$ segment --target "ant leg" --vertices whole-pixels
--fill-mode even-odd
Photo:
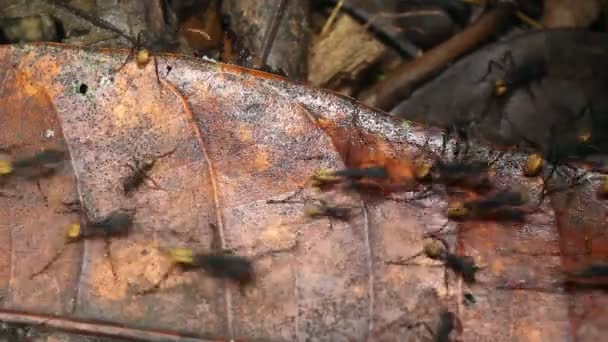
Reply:
[[[492,161],[490,161],[488,165],[491,166],[494,164],[504,156],[505,152],[503,151],[498,151],[496,157],[494,157]]]
[[[423,238],[431,238],[439,236],[442,231],[446,228],[447,228],[449,224],[449,219],[444,225],[437,230],[432,232],[426,233],[423,236]]]
[[[430,333],[431,336],[434,336],[434,333],[430,327],[428,323],[424,322],[416,322],[412,324],[406,324],[406,328],[409,330],[422,326],[424,326],[426,330]]]
[[[546,191],[544,194],[545,197],[551,194],[575,188],[583,184],[587,181],[588,181],[586,177],[589,173],[589,171],[585,171],[579,175],[577,175],[572,179],[568,185],[560,187],[555,187]]]
[[[107,256],[109,260],[110,268],[112,274],[115,280],[117,279],[117,275],[115,270],[112,256],[111,252],[110,241],[108,237],[105,237],[104,240],[106,256]]]
[[[134,48],[133,48],[129,50],[129,53],[126,59],[120,67],[113,72],[117,73],[120,72],[133,57],[134,53]]]
[[[160,81],[158,69],[158,64],[156,56],[153,56],[154,65],[155,69],[155,71],[157,82],[159,86],[161,89],[162,91],[162,85]]]
[[[503,67],[507,69],[508,71],[513,69],[513,68],[515,65],[515,61],[511,50],[509,50],[505,52],[502,59],[502,63]]]
[[[65,244],[55,255],[53,258],[38,271],[30,275],[30,279],[33,279],[39,275],[43,273],[51,267],[59,258],[62,255],[65,248]]]
[[[159,185],[156,182],[153,178],[144,173],[142,177],[150,181],[155,189],[160,190],[166,192],[167,192],[167,190],[163,188]]]
[[[543,187],[541,191],[541,195],[538,203],[537,206],[538,208],[542,204],[546,196],[547,196],[554,192],[555,191],[549,190],[547,189],[549,188],[547,185],[550,181],[554,174],[557,168],[557,164],[553,164],[551,169],[548,175],[547,176],[543,178]]]
[[[295,192],[283,199],[279,200],[268,200],[267,199],[266,204],[289,204],[302,203],[302,200],[292,200],[297,197],[301,194],[304,189],[304,187],[300,186]]]
[[[445,152],[447,145],[448,138],[451,134],[452,130],[452,126],[450,125],[446,131],[446,132],[443,133],[442,138],[442,145],[440,154],[443,156],[444,154],[445,156]]]
[[[139,172],[139,169],[135,166],[129,163],[124,164],[129,168],[135,173]]]
[[[39,178],[38,180],[37,178],[36,182],[37,188],[40,193],[41,194],[44,201],[47,206],[48,206],[48,198],[42,189]]]
[[[398,265],[405,266],[410,264],[409,261],[418,257],[424,254],[424,251],[421,251],[407,258],[400,258],[396,260],[393,260],[385,261],[386,266],[387,265]]]
[[[500,63],[494,60],[490,60],[488,63],[487,70],[483,77],[480,78],[477,82],[477,83],[485,81],[488,76],[492,73],[493,69],[493,67],[498,68],[502,71],[504,71],[505,70],[503,65]]]
[[[446,291],[446,295],[450,294],[449,293],[449,281],[448,268],[446,267],[444,267],[444,284]]]
[[[171,264],[171,265],[167,270],[165,274],[160,278],[158,282],[157,282],[149,288],[136,292],[136,295],[146,295],[155,292],[160,289],[160,286],[168,279],[172,272],[174,268],[174,264]]]
[[[157,160],[167,157],[171,155],[177,150],[177,146],[167,152],[161,154],[155,157],[156,161]]]

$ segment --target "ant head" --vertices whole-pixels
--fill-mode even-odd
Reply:
[[[67,240],[69,241],[73,241],[77,240],[82,237],[82,233],[81,226],[79,223],[73,223],[67,226],[65,235]]]
[[[447,210],[447,214],[448,218],[456,219],[458,218],[462,218],[469,214],[469,209],[461,202],[455,202],[449,206]]]
[[[309,217],[313,217],[318,216],[323,214],[323,206],[319,204],[315,203],[307,203],[304,208],[304,214]]]
[[[588,127],[584,127],[579,130],[577,137],[577,141],[582,144],[587,143],[588,143],[591,138],[591,131]]]
[[[10,161],[8,160],[0,160],[0,176],[10,174],[12,171],[12,165]]]
[[[524,167],[524,174],[525,176],[532,177],[536,176],[541,172],[544,162],[543,156],[541,154],[535,153],[536,154],[532,154],[528,157]]]
[[[424,161],[416,166],[414,174],[415,174],[415,178],[420,181],[427,180],[430,178],[433,165],[432,163]]]
[[[139,168],[147,170],[148,169],[152,168],[156,162],[156,160],[152,158],[146,158],[139,161]]]
[[[434,240],[431,241],[424,245],[423,251],[426,256],[432,259],[437,259],[441,257],[441,256],[445,251],[443,245],[440,241]]]
[[[496,81],[495,80],[493,92],[495,96],[499,97],[505,95],[508,89],[508,88],[505,81],[501,79],[500,79]]]
[[[147,49],[141,49],[137,51],[136,56],[136,62],[137,66],[141,68],[146,66],[149,62],[151,57],[150,56],[150,51]]]
[[[194,260],[194,253],[191,249],[185,248],[173,248],[168,251],[171,258],[174,263],[187,264],[193,264]]]
[[[315,173],[311,178],[313,188],[314,187],[321,187],[330,183],[334,183],[339,181],[340,179],[341,178],[335,175],[335,171],[327,169],[320,169],[315,172]]]

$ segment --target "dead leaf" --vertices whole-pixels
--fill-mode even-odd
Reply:
[[[84,50],[57,45],[1,46],[0,51],[0,146],[17,145],[13,154],[29,153],[43,147],[67,147],[73,159],[55,176],[41,181],[40,190],[31,182],[12,182],[3,186],[24,196],[20,199],[0,197],[0,284],[3,295],[0,321],[43,325],[53,329],[151,341],[251,340],[366,339],[403,315],[432,323],[435,318],[416,305],[429,288],[438,288],[444,305],[459,316],[463,326],[462,340],[568,340],[605,331],[606,297],[603,293],[560,292],[553,285],[561,280],[561,265],[575,266],[605,257],[605,204],[581,189],[567,211],[560,203],[572,196],[555,196],[552,203],[559,215],[546,205],[523,225],[494,222],[462,224],[455,240],[458,252],[473,256],[478,264],[493,265],[480,271],[480,283],[469,289],[477,299],[476,305],[464,307],[459,299],[463,285],[452,278],[448,294],[443,291],[443,268],[426,265],[403,267],[385,265],[385,260],[412,255],[422,249],[422,234],[443,226],[447,199],[436,195],[418,205],[388,201],[368,193],[351,193],[351,200],[361,208],[358,216],[329,230],[327,220],[302,221],[301,205],[267,204],[268,199],[284,198],[302,188],[316,169],[385,164],[390,178],[372,185],[386,193],[413,189],[412,163],[428,135],[431,148],[439,150],[442,137],[413,124],[407,124],[332,93],[316,90],[266,74],[232,66],[171,56],[157,57],[160,81],[158,85],[153,62],[141,70],[132,62],[116,73],[127,52]],[[127,289],[149,286],[167,266],[162,254],[149,249],[182,246],[210,249],[212,238],[209,223],[219,227],[223,248],[240,247],[252,254],[298,243],[297,250],[267,255],[256,261],[257,284],[243,296],[236,288],[200,273],[175,273],[154,293],[142,296]],[[98,217],[121,207],[137,209],[134,232],[130,236],[111,240],[110,247],[117,276],[113,278],[102,240],[70,245],[64,255],[45,273],[31,280],[29,274],[47,261],[62,244],[63,227],[78,217],[54,212],[76,191],[90,216]],[[144,186],[130,198],[124,198],[119,185],[131,158],[161,153],[176,148],[175,153],[157,163],[151,174],[164,191]],[[520,166],[526,155],[508,152],[497,168],[497,182],[502,186],[524,184],[538,194],[539,180],[522,178]],[[396,339],[423,339],[424,331],[399,329],[382,335]],[[523,283],[534,289],[506,291],[494,288],[507,282]],[[589,251],[581,258],[554,255]],[[489,151],[476,146],[474,152],[486,157]],[[520,254],[530,249],[539,255]]]

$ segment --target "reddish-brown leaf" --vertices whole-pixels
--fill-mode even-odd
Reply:
[[[442,143],[437,132],[397,120],[329,92],[316,90],[265,74],[232,66],[169,56],[157,57],[160,85],[157,81],[153,62],[140,70],[133,61],[117,72],[127,53],[90,51],[56,45],[2,46],[0,50],[0,147],[13,146],[12,155],[33,153],[42,147],[68,148],[72,159],[59,174],[39,182],[9,181],[1,189],[22,198],[0,197],[0,281],[3,295],[0,320],[30,324],[39,323],[59,330],[151,341],[220,339],[289,341],[296,340],[388,340],[424,339],[424,329],[406,329],[407,325],[423,320],[436,327],[440,305],[456,313],[462,322],[462,340],[539,341],[595,340],[607,329],[606,296],[599,292],[560,291],[556,286],[562,279],[562,268],[578,267],[605,257],[605,206],[585,187],[571,195],[556,195],[524,224],[467,222],[457,228],[456,251],[470,255],[485,268],[478,274],[480,282],[469,289],[478,302],[470,307],[462,304],[461,292],[465,285],[451,277],[449,294],[443,286],[443,270],[422,257],[418,266],[387,266],[384,261],[416,254],[423,246],[422,234],[443,226],[448,198],[437,195],[418,204],[385,200],[382,196],[414,188],[412,166],[427,135],[434,149]],[[337,191],[323,195],[358,208],[351,222],[312,220],[302,217],[303,204],[270,204],[265,201],[283,199],[302,188],[316,169],[371,166],[386,165],[389,179],[369,184],[372,189],[362,193]],[[171,266],[162,248],[182,246],[209,251],[213,237],[209,223],[218,226],[223,248],[237,248],[241,254],[256,256],[257,284],[243,293],[233,286],[200,273],[185,273],[173,270],[156,292],[141,294],[158,282]],[[110,240],[111,260],[101,239],[69,245],[58,261],[38,277],[29,277],[62,249],[65,226],[78,218],[75,214],[58,213],[66,200],[77,196],[92,217],[100,217],[118,208],[136,208],[134,232],[129,237]],[[176,147],[175,153],[158,161],[151,175],[165,191],[145,185],[131,197],[123,196],[120,183],[134,157],[158,155]],[[520,166],[526,156],[508,153],[498,166],[496,181],[502,187],[524,183],[536,196],[541,188],[540,180],[522,178]],[[428,288],[437,288],[440,297],[428,302]],[[502,290],[495,287],[514,284],[528,290]],[[489,151],[475,147],[475,151],[486,157]],[[318,196],[307,187],[303,195]],[[387,326],[399,318],[404,323]]]

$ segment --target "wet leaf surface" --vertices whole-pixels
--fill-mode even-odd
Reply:
[[[568,194],[556,194],[524,223],[482,222],[449,223],[451,250],[472,256],[482,268],[478,283],[467,289],[476,299],[475,305],[463,305],[462,290],[468,287],[451,274],[448,292],[443,285],[444,270],[436,262],[420,257],[413,266],[385,265],[385,261],[416,254],[425,242],[421,235],[444,226],[448,198],[440,194],[418,202],[397,202],[383,198],[418,189],[413,177],[413,165],[427,136],[432,150],[440,150],[440,132],[400,121],[331,93],[308,88],[271,75],[226,65],[169,56],[157,57],[160,83],[156,79],[154,63],[140,69],[132,62],[116,73],[127,52],[81,50],[57,45],[4,46],[0,50],[0,147],[12,146],[9,156],[34,153],[42,147],[67,148],[73,158],[55,175],[39,182],[8,180],[1,189],[21,197],[0,197],[0,249],[1,321],[41,325],[49,329],[151,341],[246,340],[424,340],[429,334],[422,328],[406,328],[413,323],[423,321],[436,328],[440,310],[455,311],[462,324],[462,340],[475,340],[595,340],[607,329],[605,295],[595,290],[583,292],[561,286],[562,270],[605,260],[606,204],[595,199],[593,183]],[[256,284],[242,293],[232,284],[209,277],[203,272],[183,272],[174,268],[156,290],[145,294],[171,269],[164,248],[186,247],[209,252],[213,236],[209,224],[218,226],[222,248],[235,248],[239,254],[255,257]],[[64,246],[64,228],[79,216],[62,211],[65,202],[78,197],[90,218],[97,219],[119,208],[136,209],[134,231],[127,237],[110,239],[109,255],[102,239],[69,244],[56,263],[38,277],[30,277]],[[306,186],[309,178],[318,168],[360,167],[385,165],[389,178],[370,184],[374,190],[362,192],[337,190],[319,194]],[[295,193],[295,199],[320,196],[355,208],[351,221],[312,220],[303,216],[303,203],[275,204],[266,201],[283,199]],[[121,180],[128,172],[127,162],[157,155],[176,148],[174,153],[158,161],[150,175],[163,190],[145,184],[129,198],[122,194]],[[499,187],[523,184],[537,197],[542,185],[540,180],[521,176],[524,154],[508,153],[496,165],[495,183]],[[477,158],[489,158],[490,151],[480,146],[472,149]],[[516,284],[521,290],[499,289]]]

